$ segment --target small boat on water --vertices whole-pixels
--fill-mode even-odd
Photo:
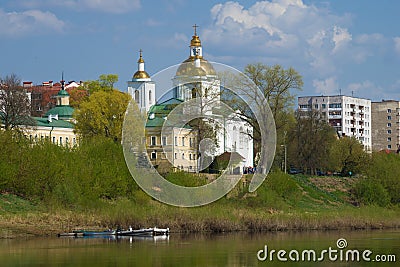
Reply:
[[[107,235],[116,235],[117,230],[113,230],[109,229],[110,230],[100,231],[82,231],[82,235],[85,236],[99,236],[104,235],[102,236]]]
[[[166,229],[160,228],[156,228],[158,227],[152,228],[144,228],[135,230],[130,227],[128,230],[125,230],[117,231],[116,234],[122,236],[154,236],[169,235],[169,228],[164,228]]]
[[[89,231],[83,230],[75,231],[71,233],[62,233],[57,235],[60,236],[69,236],[73,237],[84,236],[137,236],[142,236],[146,237],[155,236],[168,236],[170,231],[169,228],[156,228],[158,227],[150,228],[133,229],[130,226],[128,230],[120,230],[122,229],[112,230],[112,229],[101,231]]]

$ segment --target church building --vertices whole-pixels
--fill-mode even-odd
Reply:
[[[217,145],[212,153],[212,158],[228,154],[232,154],[236,159],[240,159],[232,171],[241,174],[246,167],[253,167],[253,141],[250,136],[253,131],[252,127],[241,119],[233,112],[227,117],[218,117],[215,113],[215,107],[225,100],[221,96],[222,87],[220,79],[212,64],[203,58],[203,49],[200,39],[196,33],[196,26],[190,44],[189,57],[180,64],[176,71],[175,76],[171,77],[172,83],[172,95],[171,99],[156,101],[156,84],[145,70],[144,62],[141,49],[138,62],[138,69],[134,74],[131,80],[127,82],[128,86],[128,92],[139,106],[139,110],[147,115],[146,132],[146,141],[148,157],[154,166],[158,167],[167,161],[175,168],[191,172],[198,172],[207,167],[202,160],[204,154],[201,148],[201,136],[200,129],[192,125],[170,130],[167,136],[161,136],[161,130],[169,114],[173,109],[181,104],[194,100],[201,101],[200,108],[205,117],[212,115],[216,118],[213,127],[215,131]],[[223,127],[216,127],[218,125]]]

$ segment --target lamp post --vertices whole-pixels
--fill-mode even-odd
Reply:
[[[285,145],[281,145],[281,147],[284,147],[284,172],[287,173],[287,148],[286,143]]]

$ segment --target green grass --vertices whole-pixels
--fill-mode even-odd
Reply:
[[[0,214],[13,214],[24,213],[38,210],[38,207],[31,202],[27,200],[21,198],[12,194],[0,194]]]

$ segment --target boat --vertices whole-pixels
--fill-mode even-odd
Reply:
[[[164,228],[166,229],[154,227],[155,228],[144,228],[135,230],[130,227],[128,230],[123,230],[119,231],[118,230],[116,234],[122,236],[156,236],[169,235],[169,228]]]
[[[128,230],[123,230],[119,229],[115,230],[110,229],[102,231],[89,231],[83,230],[75,231],[71,233],[64,233],[58,234],[59,237],[64,236],[69,236],[73,237],[84,236],[86,237],[91,236],[141,236],[145,237],[160,236],[168,236],[170,231],[169,228],[156,228],[158,227],[150,228],[133,229],[130,226]]]
[[[117,230],[113,230],[109,229],[110,230],[100,231],[82,231],[82,235],[85,236],[99,236],[104,235],[102,236],[107,235],[116,235]]]

